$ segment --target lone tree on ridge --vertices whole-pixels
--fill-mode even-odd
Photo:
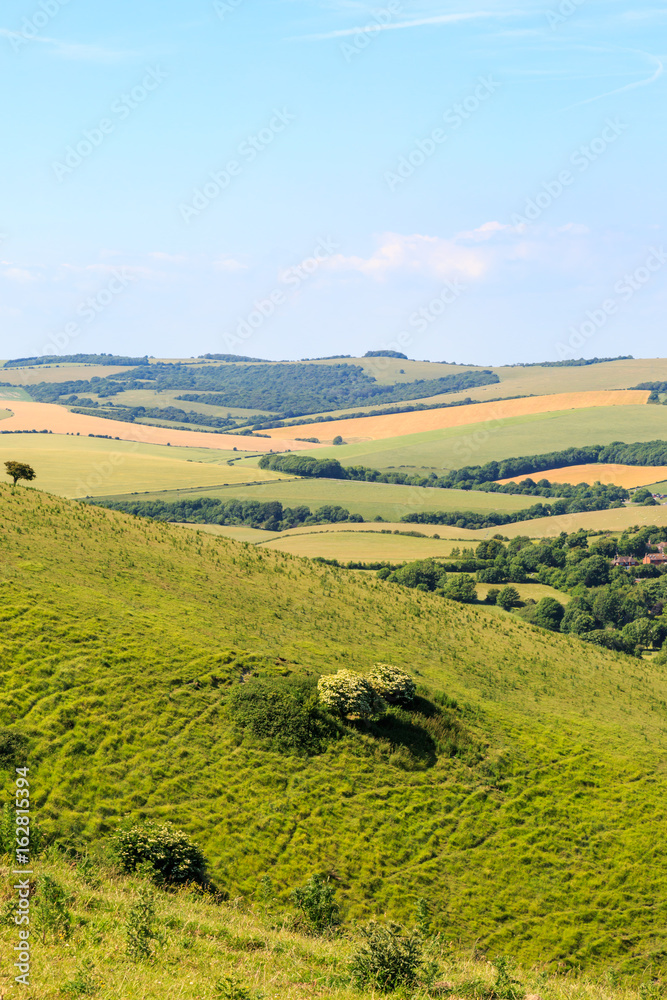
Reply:
[[[32,481],[37,477],[35,471],[29,464],[13,461],[5,461],[6,474],[13,479],[13,484],[12,488],[13,490],[19,480]]]

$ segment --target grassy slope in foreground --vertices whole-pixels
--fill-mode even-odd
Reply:
[[[375,913],[408,918],[419,895],[430,897],[449,936],[530,962],[538,960],[639,969],[664,960],[663,914],[667,867],[659,832],[664,821],[667,679],[663,668],[584,645],[575,639],[541,632],[526,624],[348,572],[316,567],[310,562],[17,489],[2,488],[0,721],[29,733],[36,816],[48,832],[79,845],[110,832],[126,814],[171,818],[189,830],[206,849],[216,878],[234,894],[256,894],[260,877],[268,872],[283,893],[311,871],[334,868],[340,873],[350,916]],[[418,751],[405,771],[406,753],[352,735],[311,760],[268,753],[235,738],[224,718],[225,682],[249,670],[329,671],[342,666],[365,670],[377,661],[396,663],[465,705],[459,717],[482,752],[452,759]],[[3,799],[8,800],[10,776],[4,775]]]
[[[606,407],[562,411],[515,417],[479,424],[406,435],[402,437],[317,449],[305,452],[318,458],[335,457],[344,465],[362,465],[380,469],[394,468],[408,471],[423,468],[440,472],[468,465],[482,465],[491,460],[550,452],[571,447],[623,441],[627,443],[653,440],[667,436],[667,407],[646,406]]]
[[[9,459],[27,462],[33,466],[37,474],[35,485],[40,489],[66,497],[105,496],[112,494],[183,488],[209,487],[224,484],[280,480],[286,476],[250,466],[228,465],[227,460],[238,456],[232,451],[220,451],[204,448],[180,448],[80,436],[28,434],[0,435],[0,471],[4,472],[3,463]]]
[[[127,957],[126,923],[143,885],[141,879],[117,877],[103,867],[94,869],[100,883],[92,886],[83,869],[59,859],[36,862],[36,875],[47,874],[66,888],[73,917],[74,934],[70,941],[39,943],[32,958],[31,983],[39,988],[39,1000],[62,1000],[63,996],[95,995],[102,1000],[206,1000],[226,995],[215,990],[216,981],[230,978],[238,984],[236,996],[270,1000],[301,1000],[306,995],[332,1000],[358,1000],[363,995],[349,984],[349,963],[360,942],[359,936],[314,937],[291,929],[293,910],[258,901],[251,912],[232,903],[219,905],[186,892],[157,892],[156,914],[163,941],[152,961],[135,963]],[[587,979],[513,970],[519,981],[518,994],[539,995],[550,1000],[639,1000],[636,990]],[[458,953],[446,938],[436,952],[441,974],[452,984],[451,996],[466,996],[472,982],[478,983],[476,996],[491,998],[496,975],[489,962]],[[0,927],[0,939],[6,946],[6,955],[12,954],[16,939],[15,928]],[[82,986],[96,984],[97,990],[82,990]],[[363,996],[377,995],[370,991],[364,991]]]
[[[301,478],[286,481],[247,486],[210,487],[184,492],[175,490],[132,496],[113,496],[117,500],[161,500],[168,503],[200,496],[211,497],[224,501],[235,499],[266,501],[280,501],[284,507],[294,508],[304,504],[314,511],[325,504],[338,505],[369,520],[378,515],[386,519],[400,520],[403,515],[423,511],[476,511],[482,513],[493,511],[512,512],[529,508],[540,502],[544,498],[538,497],[476,491],[449,490],[329,479]],[[249,481],[253,478],[256,470],[246,467],[243,471]]]

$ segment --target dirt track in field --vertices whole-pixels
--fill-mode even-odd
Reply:
[[[216,450],[236,450],[257,453],[272,450],[288,450],[311,449],[314,445],[285,438],[262,438],[171,429],[111,420],[104,418],[72,413],[62,406],[44,403],[3,400],[0,389],[0,407],[12,410],[13,416],[2,420],[2,431],[51,431],[55,434],[105,435],[125,441],[186,447],[208,448]]]
[[[329,443],[339,434],[349,443],[386,439],[430,431],[550,412],[606,406],[641,405],[647,403],[650,392],[642,390],[613,390],[564,393],[469,405],[449,408],[370,417],[341,419],[337,421],[310,424],[290,429],[297,435],[318,437],[322,443]],[[262,432],[277,438],[285,434],[285,428]]]
[[[549,470],[497,481],[501,484],[513,482],[519,483],[529,478],[535,481],[546,479],[553,483],[568,483],[573,485],[584,483],[591,485],[596,482],[616,485],[629,489],[635,487],[644,486],[667,480],[667,466],[644,467],[615,464],[594,464],[589,464]]]

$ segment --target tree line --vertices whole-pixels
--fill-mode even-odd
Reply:
[[[145,501],[137,500],[108,500],[104,498],[96,498],[85,502],[130,514],[162,521],[226,525],[241,525],[271,531],[282,531],[303,525],[346,522],[359,523],[364,521],[361,515],[353,514],[339,505],[324,505],[314,512],[304,505],[294,508],[286,508],[278,501],[239,500],[233,499],[225,501],[212,498],[202,497],[194,499],[188,498],[171,502],[156,500]]]

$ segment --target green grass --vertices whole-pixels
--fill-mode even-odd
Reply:
[[[354,1000],[380,996],[372,991],[357,992],[349,983],[349,963],[361,941],[355,927],[334,938],[307,936],[294,927],[294,908],[256,901],[252,907],[230,903],[216,904],[187,890],[174,893],[156,892],[157,925],[161,940],[151,960],[134,963],[127,957],[125,928],[131,908],[145,884],[139,879],[120,876],[97,862],[93,886],[85,868],[55,857],[37,862],[35,872],[55,879],[67,892],[74,930],[69,941],[39,943],[32,960],[31,989],[24,994],[46,1000],[61,1000],[65,996],[93,996],[103,1000],[212,1000],[226,995],[216,991],[216,983],[225,980],[236,982],[239,997],[285,1000],[314,996],[329,1000]],[[613,986],[609,979],[565,976],[513,968],[519,996],[526,994],[552,1000],[638,1000],[639,994],[625,982]],[[462,951],[446,938],[432,949],[439,968],[439,981],[450,984],[444,995],[490,997],[497,974],[490,962]],[[17,934],[5,924],[0,929],[0,938],[8,955],[13,954]],[[419,998],[427,996],[420,990],[411,995]],[[6,997],[16,995],[8,985]],[[647,996],[660,996],[655,989]]]
[[[0,399],[3,401],[10,401],[14,400],[19,401],[30,401],[30,397],[26,391],[21,388],[12,386],[5,387],[0,387]],[[7,380],[3,376],[0,380],[1,381]]]
[[[315,532],[311,534],[284,534],[272,540],[270,532],[262,532],[264,539],[262,543],[266,548],[309,558],[320,557],[337,560],[343,563],[350,561],[361,561],[370,563],[380,561],[395,563],[423,558],[447,558],[453,548],[467,543],[448,539],[418,538],[400,535],[350,531],[340,532]],[[400,530],[420,530],[420,525],[403,524]]]
[[[8,410],[4,409],[0,409],[0,420],[8,418],[8,417],[12,416],[12,412]]]
[[[76,436],[29,434],[0,435],[0,469],[6,459],[25,461],[33,466],[37,474],[35,486],[61,496],[70,497],[99,496],[180,487],[184,489],[203,488],[220,484],[282,480],[282,475],[253,468],[227,464],[227,460],[237,456],[236,452],[172,447]]]
[[[405,514],[417,511],[461,510],[486,512],[494,510],[515,511],[533,506],[536,501],[535,497],[515,496],[508,494],[487,494],[476,491],[446,490],[349,481],[299,478],[249,486],[217,486],[188,491],[188,497],[206,496],[224,500],[235,498],[264,501],[277,500],[287,507],[306,505],[314,510],[326,504],[339,505],[369,520],[378,515],[388,520],[399,520]],[[183,498],[183,492],[176,490],[166,490],[160,493],[143,493],[135,499],[144,500],[159,499],[167,502]],[[242,468],[235,471],[241,476],[246,474]],[[113,499],[127,499],[119,495]],[[251,478],[262,479],[260,474]]]
[[[430,897],[446,938],[494,955],[510,952],[524,962],[660,973],[667,941],[660,916],[667,885],[667,866],[660,835],[666,814],[664,764],[667,747],[667,674],[664,667],[598,649],[485,609],[460,606],[431,595],[247,545],[80,505],[31,490],[0,488],[4,534],[0,560],[0,614],[3,636],[0,664],[0,723],[27,733],[36,818],[47,834],[79,848],[108,836],[127,815],[169,818],[188,830],[207,852],[214,877],[234,898],[255,899],[261,877],[270,873],[283,906],[290,888],[316,870],[337,870],[349,922],[375,914],[411,919],[418,896]],[[236,736],[226,716],[226,692],[248,674],[317,673],[345,666],[364,671],[380,660],[406,668],[432,693],[444,692],[461,706],[453,712],[471,742],[459,757],[421,756],[408,731],[385,741],[354,730],[315,758],[280,755]],[[4,774],[1,796],[8,802],[11,776]]]
[[[269,411],[230,407],[221,407],[208,404],[179,400],[178,397],[188,390],[164,390],[158,391],[145,389],[147,390],[131,390],[124,392],[119,396],[114,398],[114,402],[124,406],[165,407],[173,406],[185,410],[212,416],[225,417],[229,414],[235,417],[248,417],[260,413],[269,416],[273,414]],[[93,395],[89,397],[98,400],[103,406],[109,399]],[[195,425],[188,425],[189,430]]]
[[[620,407],[603,407],[546,413],[420,433],[402,437],[314,450],[306,452],[320,458],[337,457],[343,465],[362,465],[380,469],[400,469],[405,471],[425,469],[439,471],[517,456],[536,454],[591,444],[607,444],[613,441],[647,441],[667,436],[667,408],[655,406],[624,406]]]

